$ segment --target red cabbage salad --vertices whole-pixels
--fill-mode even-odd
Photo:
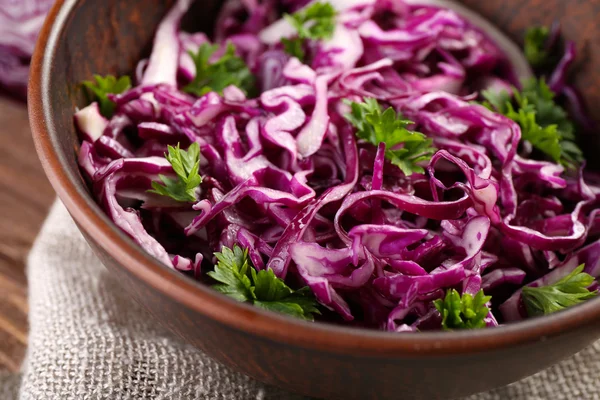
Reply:
[[[559,26],[531,28],[525,38],[524,54],[538,76],[521,81],[504,51],[484,32],[450,9],[398,0],[363,0],[323,2],[259,0],[229,1],[222,7],[212,35],[184,32],[179,25],[192,0],[179,0],[158,26],[149,58],[140,61],[132,77],[96,76],[83,84],[92,104],[76,111],[74,119],[81,138],[79,165],[101,207],[121,230],[158,261],[236,300],[303,319],[398,332],[484,328],[552,313],[596,296],[600,271],[600,175],[584,170],[585,162],[576,137],[590,126],[580,97],[567,80],[567,72],[575,57],[575,45],[561,39]]]

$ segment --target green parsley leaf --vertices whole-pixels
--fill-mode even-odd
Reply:
[[[237,300],[242,302],[251,301],[254,297],[253,288],[250,280],[248,276],[248,271],[250,267],[247,250],[243,250],[238,246],[234,246],[233,250],[224,246],[221,252],[216,252],[215,255],[218,261],[213,271],[207,273],[212,278],[221,283],[211,286],[216,290]]]
[[[521,105],[521,108],[515,111],[510,103],[507,104],[507,111],[505,115],[516,122],[521,126],[522,135],[522,139],[528,141],[536,148],[549,156],[556,162],[560,162],[561,158],[561,136],[557,129],[557,125],[551,125],[543,127],[536,122],[536,113],[533,111],[526,111],[528,107],[526,99]]]
[[[365,98],[363,103],[346,102],[351,108],[351,112],[344,117],[357,129],[356,136],[376,146],[384,142],[386,146],[385,156],[392,164],[398,166],[407,177],[415,173],[423,173],[424,169],[419,164],[430,159],[436,150],[432,145],[432,140],[427,138],[424,134],[408,130],[406,126],[411,125],[412,121],[406,120],[391,107],[383,111],[377,101],[372,98]]]
[[[521,94],[522,99],[528,102],[536,113],[536,119],[541,126],[556,125],[561,134],[564,139],[571,140],[575,140],[575,129],[574,125],[569,118],[565,109],[555,103],[555,95],[550,89],[543,78],[538,80],[534,78],[524,82]]]
[[[434,301],[434,305],[440,313],[442,317],[442,327],[444,330],[465,329],[473,329],[485,327],[485,317],[489,314],[489,310],[486,304],[491,300],[491,296],[485,296],[482,289],[474,297],[469,294],[460,295],[454,288],[447,291],[444,299],[439,299]]]
[[[549,54],[546,49],[546,45],[549,35],[549,28],[542,26],[527,28],[524,41],[524,51],[526,58],[531,66],[538,67],[545,65],[548,61]]]
[[[594,297],[598,294],[597,290],[591,292],[588,288],[594,281],[594,277],[588,274],[583,272],[584,264],[580,265],[569,274],[554,284],[546,286],[535,287],[525,286],[522,290],[522,298],[529,316],[537,316],[549,314],[583,302]]]
[[[235,85],[248,94],[252,92],[254,88],[254,77],[243,60],[239,57],[235,55],[235,46],[230,42],[228,42],[225,52],[219,59],[211,63],[210,61],[214,53],[219,49],[219,45],[213,45],[205,43],[199,47],[197,53],[189,52],[193,60],[196,68],[196,74],[193,80],[188,85],[183,88],[184,91],[195,95],[200,96],[212,91],[222,94],[223,89],[231,85]]]
[[[239,301],[251,303],[255,306],[307,320],[314,321],[314,314],[320,314],[315,298],[309,288],[305,287],[298,290],[294,290],[287,286],[284,281],[276,276],[271,269],[257,271],[251,264],[248,255],[247,249],[243,250],[235,244],[233,250],[223,246],[221,252],[214,253],[218,261],[214,271],[208,272],[208,275],[220,283],[211,287]]]
[[[485,107],[493,111],[495,111],[505,115],[508,110],[507,105],[511,103],[511,94],[504,90],[498,91],[489,89],[482,91],[482,95],[485,99],[482,103]]]
[[[329,2],[316,2],[292,14],[284,14],[284,18],[292,25],[297,32],[297,37],[292,39],[285,38],[281,39],[286,52],[302,60],[305,54],[303,48],[305,40],[312,40],[327,39],[331,38],[335,29],[335,19],[337,12]]]
[[[316,306],[315,299],[307,286],[295,292],[285,284],[281,279],[277,278],[272,270],[262,270],[257,272],[252,268],[251,273],[252,279],[255,284],[255,292],[256,300],[253,304],[260,307],[289,314],[304,319],[313,320],[313,313],[320,313]]]
[[[583,153],[574,142],[575,136],[575,129],[566,112],[563,108],[556,104],[554,100],[555,96],[543,79],[532,79],[524,82],[522,91],[513,88],[513,101],[509,93],[503,92],[483,91],[482,95],[487,100],[482,103],[488,108],[503,114],[520,125],[522,132],[522,139],[529,141],[538,150],[547,155],[554,161],[570,168],[583,161]]]
[[[202,181],[199,171],[200,152],[198,143],[194,142],[190,146],[187,151],[181,150],[178,142],[177,147],[168,146],[168,152],[165,156],[171,165],[178,179],[170,178],[160,174],[159,177],[163,183],[156,182],[152,182],[152,186],[153,190],[149,190],[149,192],[170,197],[177,201],[184,202],[193,202],[197,200],[196,193],[196,189]]]
[[[95,97],[99,104],[101,114],[108,118],[109,118],[113,115],[115,106],[114,102],[109,99],[107,95],[109,94],[119,94],[131,88],[131,79],[127,76],[123,76],[117,79],[114,75],[108,75],[104,77],[98,75],[94,75],[94,81],[86,81],[82,82],[83,86],[88,90],[88,93]]]
[[[290,39],[286,38],[282,38],[281,41],[284,47],[284,51],[289,54],[299,59],[299,60],[303,60],[305,56],[305,52],[303,48],[303,40],[298,38],[294,38]]]

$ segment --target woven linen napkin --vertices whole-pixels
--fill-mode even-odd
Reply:
[[[9,377],[0,392],[0,399],[20,398],[24,400],[137,399],[159,400],[208,399],[232,400],[269,399],[288,400],[301,398],[260,383],[219,364],[192,347],[185,344],[165,330],[125,293],[95,257],[62,204],[56,201],[31,252],[28,263],[30,307],[30,333],[29,346],[19,386],[16,377]],[[600,341],[592,346],[558,365],[527,379],[503,388],[469,397],[468,400],[600,399]]]

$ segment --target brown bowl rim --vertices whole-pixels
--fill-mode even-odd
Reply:
[[[230,327],[268,339],[301,347],[318,349],[341,354],[388,357],[454,354],[467,354],[490,350],[497,350],[542,340],[591,324],[600,319],[600,297],[556,314],[515,323],[497,328],[466,331],[444,332],[423,332],[416,334],[405,334],[336,326],[324,323],[311,323],[271,313],[230,299],[186,277],[167,268],[147,254],[113,224],[101,211],[89,194],[79,190],[74,183],[75,175],[71,174],[64,168],[53,139],[58,136],[53,123],[48,88],[57,42],[66,26],[70,15],[81,0],[57,0],[50,11],[42,28],[32,59],[28,95],[29,117],[36,149],[46,174],[58,195],[78,225],[104,250],[130,273],[148,285],[186,307]]]

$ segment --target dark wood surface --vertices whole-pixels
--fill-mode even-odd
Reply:
[[[35,152],[30,132],[25,104],[0,96],[0,369],[18,370],[27,345],[27,298],[26,279],[24,267],[27,254],[54,197],[54,193],[43,172]]]

